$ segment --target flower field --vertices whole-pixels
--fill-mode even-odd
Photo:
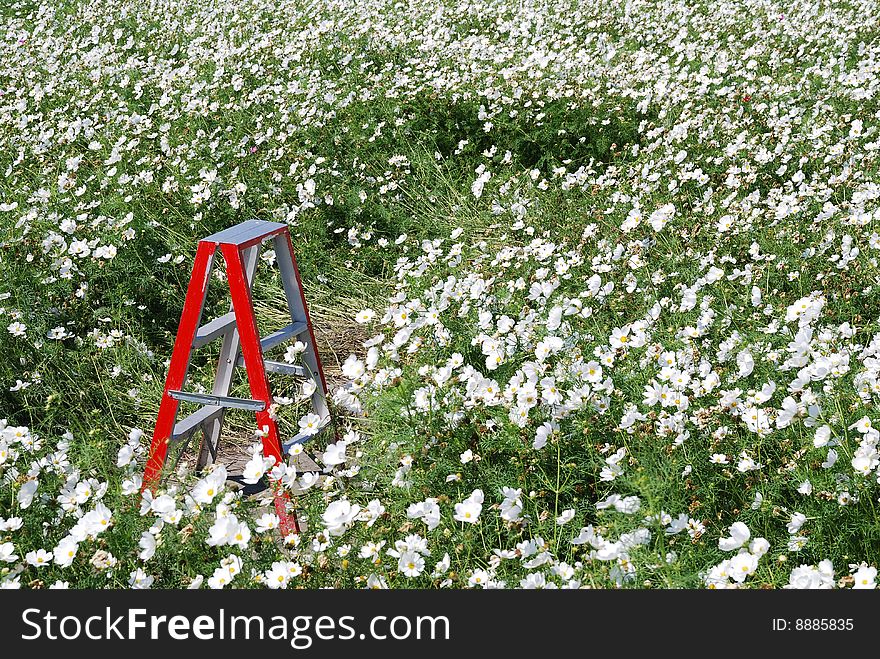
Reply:
[[[573,0],[445,0],[441,3],[338,0],[9,0],[0,6],[0,417],[0,587],[20,588],[874,588],[880,559],[880,188],[880,6],[871,0],[677,0],[584,3]],[[304,444],[318,471],[264,458],[252,414],[238,410],[227,416],[224,459],[200,474],[183,458],[158,491],[141,493],[141,479],[197,241],[211,233],[254,217],[288,224],[331,390],[335,425]],[[289,436],[316,425],[307,402],[317,383],[273,375],[279,427]],[[266,249],[259,260],[253,294],[263,330],[281,325],[286,310],[275,254]],[[304,532],[282,538],[266,484],[289,490]],[[192,359],[189,388],[210,391],[218,351],[206,348]],[[215,268],[205,317],[228,311],[223,268]],[[276,356],[296,365],[302,343]],[[231,395],[250,397],[244,376]]]

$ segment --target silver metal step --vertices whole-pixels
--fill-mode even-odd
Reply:
[[[255,411],[262,411],[267,407],[264,401],[223,396],[208,394],[202,394],[172,390],[168,392],[170,397],[176,400],[191,402],[201,404],[207,406],[213,406],[221,408],[230,408],[243,409]]]
[[[173,430],[171,439],[176,442],[187,438],[203,424],[213,420],[222,414],[225,409],[221,407],[205,406],[176,423]]]
[[[267,373],[275,373],[305,377],[307,376],[307,372],[302,366],[267,360],[264,362],[264,366]],[[244,364],[243,356],[239,356],[235,365],[241,368]]]
[[[296,337],[307,331],[308,325],[304,322],[297,321],[279,330],[268,335],[260,341],[262,351],[265,352],[278,345]]]
[[[318,437],[324,433],[330,425],[330,417],[324,417],[321,422],[321,426],[317,433],[312,435],[306,435],[302,432],[287,440],[282,441],[283,452],[286,453],[295,445],[305,443],[306,441],[310,441]]]
[[[235,327],[235,316],[234,312],[230,312],[221,316],[198,328],[192,344],[193,348],[201,347]]]

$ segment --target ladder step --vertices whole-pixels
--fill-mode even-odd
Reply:
[[[293,338],[307,331],[308,327],[307,323],[303,322],[294,322],[279,330],[270,334],[260,341],[262,351],[265,352],[272,348]]]
[[[301,432],[288,440],[282,441],[282,448],[285,453],[289,451],[294,445],[301,444],[311,440],[321,435],[329,426],[330,417],[323,417],[320,428],[316,434],[310,435]]]
[[[220,408],[230,408],[243,409],[255,411],[262,411],[267,407],[264,401],[223,396],[208,394],[202,394],[172,390],[168,392],[170,397],[176,400],[198,403],[207,406],[214,406]]]
[[[205,345],[235,326],[235,316],[234,312],[229,312],[219,317],[200,327],[197,331],[192,344],[193,348],[197,348]]]
[[[307,375],[306,369],[301,366],[289,364],[281,362],[265,360],[264,364],[266,372],[276,373],[304,377]],[[240,367],[244,365],[244,361],[242,356],[239,356],[236,363],[236,366]]]
[[[174,427],[172,434],[172,440],[177,441],[184,439],[190,435],[204,423],[212,420],[221,414],[224,408],[211,406],[206,406],[189,415],[177,423]]]
[[[261,220],[248,220],[239,224],[213,234],[203,239],[202,242],[213,242],[219,244],[227,244],[242,245],[258,239],[267,239],[279,233],[287,228],[286,224]]]

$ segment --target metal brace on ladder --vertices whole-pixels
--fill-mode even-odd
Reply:
[[[269,413],[273,401],[266,372],[311,376],[317,385],[312,397],[312,407],[321,420],[322,430],[330,423],[326,385],[287,225],[268,221],[250,220],[207,237],[199,243],[168,371],[143,480],[144,488],[154,490],[163,474],[170,447],[181,444],[180,455],[196,431],[202,430],[202,440],[197,463],[198,470],[215,461],[225,412],[228,407],[255,411],[258,428],[264,431],[262,438],[264,455],[280,463],[291,446],[310,438],[302,432],[284,443],[280,440],[276,422]],[[258,332],[253,306],[251,288],[261,245],[272,239],[291,320],[289,325],[261,339]],[[222,343],[212,394],[191,393],[183,390],[192,351],[222,336]],[[218,247],[224,259],[232,304],[230,312],[200,326],[213,261]],[[301,357],[305,367],[265,360],[262,354],[274,347],[300,336],[306,347]],[[279,489],[275,494],[275,507],[281,521],[282,535],[299,531],[295,515],[288,510],[289,496]],[[228,397],[234,369],[244,365],[249,382],[252,399]],[[175,423],[180,401],[201,404],[202,408]]]

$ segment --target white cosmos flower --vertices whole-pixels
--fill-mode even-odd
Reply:
[[[199,480],[194,487],[192,491],[192,495],[195,501],[200,504],[210,504],[218,494],[222,492],[225,487],[227,476],[227,471],[225,466],[217,464],[214,468],[205,478]]]
[[[268,469],[272,467],[275,463],[274,459],[270,457],[265,457],[260,453],[254,453],[249,461],[246,464],[242,476],[243,481],[248,484],[256,484],[261,479]]]
[[[347,443],[343,440],[328,445],[321,458],[322,462],[329,467],[337,466],[345,463],[348,459],[346,453]]]
[[[462,502],[455,505],[455,510],[454,519],[457,521],[475,524],[479,519],[482,510],[483,496],[482,490],[477,489],[466,499]]]
[[[138,568],[131,572],[128,583],[132,589],[149,589],[154,581],[154,577],[146,574],[141,568]]]
[[[17,500],[20,507],[24,510],[30,507],[38,488],[38,481],[35,479],[31,479],[23,483],[17,495]]]
[[[131,461],[134,455],[134,448],[131,444],[126,444],[120,448],[118,455],[117,462],[117,467],[123,467],[128,465]]]
[[[743,551],[731,558],[729,564],[730,574],[730,578],[739,583],[743,583],[748,576],[752,575],[756,571],[758,564],[758,557],[746,551]]]
[[[265,584],[271,589],[286,589],[289,583],[291,577],[287,561],[277,561],[272,563],[271,567],[263,576]]]
[[[554,422],[544,422],[537,430],[532,446],[535,449],[541,449],[546,445],[549,438],[559,431],[559,426]]]
[[[141,551],[138,556],[142,561],[148,561],[155,553],[157,545],[155,536],[148,532],[143,532],[138,544],[141,549]]]
[[[299,420],[299,424],[300,432],[305,436],[314,436],[319,432],[322,426],[322,421],[321,417],[313,413],[308,413]]]
[[[802,565],[792,571],[789,577],[789,583],[783,587],[789,589],[819,589],[833,587],[825,584],[822,573],[815,566],[809,565]]]
[[[814,434],[813,445],[818,448],[828,445],[831,438],[831,427],[824,425],[817,428]]]
[[[439,526],[441,518],[441,512],[436,498],[429,498],[421,502],[412,504],[407,509],[407,517],[411,519],[420,519],[426,524],[429,531]]]
[[[795,512],[791,515],[790,520],[787,525],[787,530],[790,535],[795,535],[800,529],[806,521],[806,516],[802,513]]]
[[[78,552],[78,543],[70,536],[65,536],[52,551],[55,564],[62,568],[69,567],[72,563]]]
[[[39,549],[27,553],[24,560],[30,565],[38,568],[47,567],[53,561],[53,553],[44,549]]]
[[[520,520],[523,508],[523,504],[521,499],[522,493],[522,489],[515,489],[503,486],[502,491],[504,498],[500,506],[500,515],[503,520],[510,522],[516,522]]]
[[[412,551],[405,551],[400,556],[398,562],[398,569],[406,577],[411,578],[419,576],[425,568],[425,560],[419,553]]]
[[[304,353],[307,347],[302,341],[296,341],[293,345],[288,346],[283,357],[286,362],[292,364],[296,363],[298,360],[300,355]]]
[[[13,336],[17,337],[21,337],[25,336],[27,327],[23,322],[16,321],[9,324],[7,328],[8,332]]]
[[[375,311],[369,308],[366,308],[356,314],[355,319],[359,324],[363,324],[371,322],[375,317]]]
[[[0,562],[12,563],[19,559],[15,552],[15,548],[12,542],[4,542],[0,544]]]
[[[278,516],[273,513],[263,513],[256,521],[256,525],[255,530],[259,533],[265,533],[278,528],[280,521]]]
[[[367,503],[367,504],[358,515],[357,519],[366,522],[366,527],[372,527],[381,516],[385,513],[386,509],[378,499],[373,499]]]
[[[877,568],[862,563],[853,574],[853,589],[875,589],[876,587]]]
[[[719,548],[724,551],[730,551],[741,548],[750,539],[751,533],[747,526],[741,522],[736,522],[729,527],[730,537],[719,538]]]
[[[335,536],[342,535],[356,517],[360,511],[360,507],[344,499],[340,499],[330,503],[325,511],[322,515],[322,519],[330,535]]]

